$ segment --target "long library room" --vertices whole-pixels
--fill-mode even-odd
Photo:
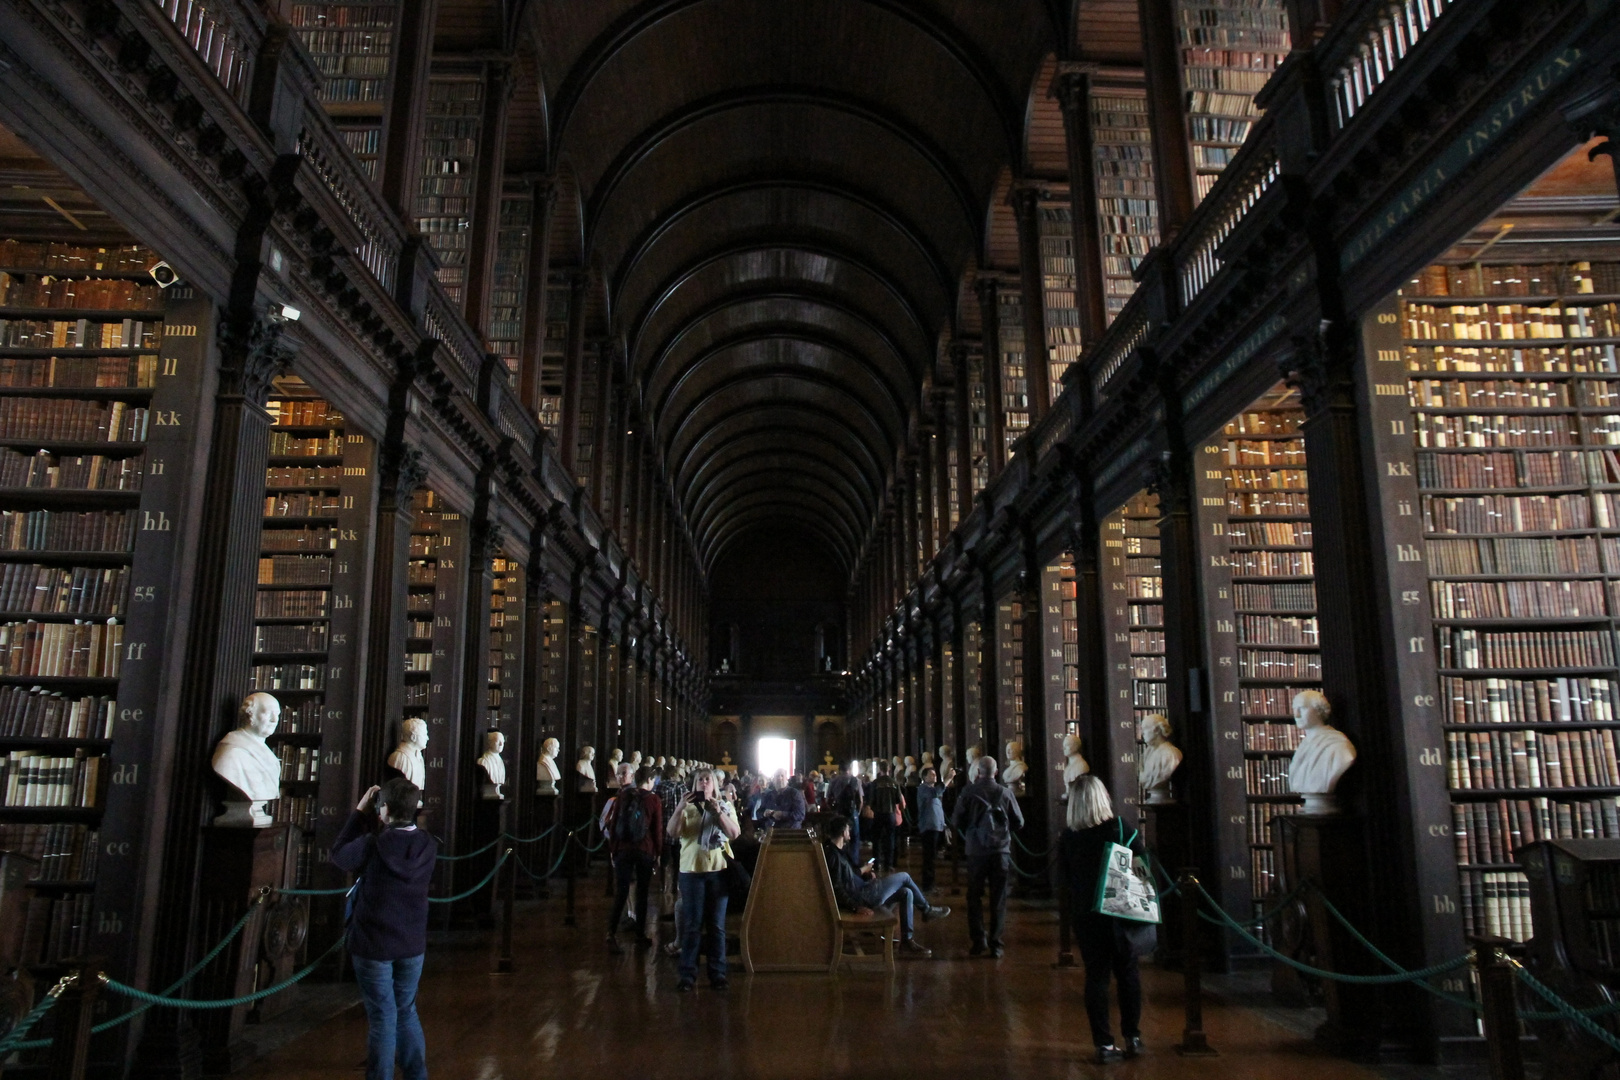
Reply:
[[[1620,1069],[1620,20],[1612,0],[820,0],[795,6],[739,0],[270,0],[0,0],[0,1075],[37,1080],[443,1080],[891,1077],[1617,1080]]]

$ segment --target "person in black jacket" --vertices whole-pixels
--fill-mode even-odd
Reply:
[[[971,765],[971,782],[960,792],[950,821],[953,829],[964,841],[963,852],[968,868],[968,928],[971,942],[969,955],[1000,959],[1004,954],[1004,932],[1011,863],[1012,830],[1024,827],[1022,812],[1011,790],[997,781],[997,760],[983,755]],[[987,934],[982,904],[988,887],[990,920]]]
[[[437,841],[414,823],[423,796],[420,788],[401,776],[367,790],[334,842],[330,860],[341,869],[359,875],[351,894],[347,946],[364,1001],[368,1021],[367,1080],[393,1080],[396,1060],[406,1080],[426,1080],[425,1039],[415,1004],[425,952],[428,915],[428,891],[437,861]]]
[[[842,855],[852,839],[851,822],[840,815],[833,815],[823,824],[825,854],[836,903],[842,909],[865,915],[892,901],[898,904],[901,933],[900,954],[925,959],[933,955],[930,950],[914,940],[914,916],[919,915],[925,922],[949,917],[951,908],[941,905],[932,905],[907,872],[878,875],[868,867],[856,871]]]
[[[1069,892],[1074,930],[1085,967],[1085,1003],[1099,1062],[1106,1063],[1140,1055],[1143,1046],[1140,1034],[1141,1000],[1140,975],[1135,950],[1127,935],[1132,925],[1126,920],[1093,911],[1105,852],[1112,843],[1126,844],[1139,859],[1147,853],[1134,825],[1115,813],[1107,788],[1097,776],[1086,774],[1068,785],[1066,827],[1059,840],[1059,870]],[[1109,976],[1118,982],[1119,1005],[1124,1048],[1115,1044],[1109,1017]]]

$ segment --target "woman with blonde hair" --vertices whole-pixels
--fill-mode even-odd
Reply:
[[[1085,773],[1068,785],[1066,827],[1059,840],[1059,870],[1068,891],[1073,927],[1085,968],[1085,1003],[1099,1063],[1107,1063],[1139,1055],[1144,1047],[1140,1036],[1141,992],[1137,954],[1126,933],[1130,926],[1126,921],[1094,910],[1104,855],[1111,843],[1125,844],[1139,857],[1145,857],[1145,848],[1134,826],[1115,811],[1106,786],[1097,776]],[[1115,1044],[1109,1016],[1109,986],[1111,977],[1117,982],[1123,1047]]]

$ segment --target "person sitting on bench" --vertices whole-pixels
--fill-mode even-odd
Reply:
[[[850,820],[840,815],[834,815],[827,821],[824,831],[826,845],[833,850],[828,851],[826,860],[835,898],[840,908],[862,915],[870,915],[874,909],[896,899],[900,902],[901,954],[923,959],[931,956],[931,951],[913,939],[914,912],[919,913],[925,922],[940,919],[950,915],[950,907],[930,904],[922,891],[904,871],[878,877],[868,863],[858,874],[845,857],[844,850],[851,838]]]

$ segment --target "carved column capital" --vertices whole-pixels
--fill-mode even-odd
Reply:
[[[221,391],[238,394],[261,408],[266,402],[274,379],[287,371],[297,351],[296,345],[283,337],[287,320],[258,314],[245,319],[224,318],[219,325],[218,336],[221,358]]]

